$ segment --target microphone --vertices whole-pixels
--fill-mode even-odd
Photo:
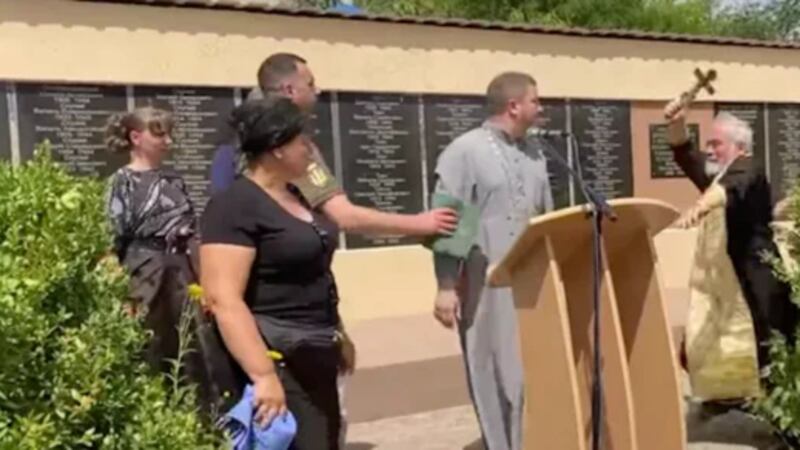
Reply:
[[[532,137],[569,137],[570,135],[569,131],[562,130],[548,129],[532,128],[527,131],[527,136]]]

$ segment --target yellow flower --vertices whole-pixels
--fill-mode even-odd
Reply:
[[[198,283],[193,283],[189,285],[187,290],[189,298],[193,300],[198,302],[202,302],[203,294],[203,289]]]

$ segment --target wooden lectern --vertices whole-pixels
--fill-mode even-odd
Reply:
[[[512,287],[517,312],[524,372],[525,408],[523,422],[523,449],[591,450],[591,395],[593,360],[592,320],[594,315],[592,298],[592,219],[586,206],[577,206],[534,218],[509,252],[489,273],[488,283],[495,287]],[[600,299],[602,368],[604,405],[601,448],[608,450],[686,450],[686,439],[678,365],[659,279],[658,261],[653,244],[653,236],[673,222],[679,214],[672,206],[656,200],[629,198],[609,202],[619,218],[615,222],[603,221],[603,267]]]

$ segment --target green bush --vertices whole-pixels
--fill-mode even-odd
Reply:
[[[771,362],[764,373],[767,389],[764,397],[753,402],[751,409],[756,416],[774,426],[782,436],[795,445],[800,441],[800,344],[800,327],[798,327],[791,343],[777,334],[773,337],[770,348]],[[788,246],[791,261],[800,264],[800,184],[791,194],[789,200],[789,216],[793,227],[785,236]],[[773,265],[778,276],[790,284],[792,293],[792,301],[800,307],[800,271],[795,267],[788,267],[776,258],[772,258]]]
[[[103,208],[105,186],[101,181],[71,176],[52,161],[46,146],[37,150],[34,160],[16,168],[0,161],[0,342],[0,449],[223,449],[223,436],[196,410],[194,390],[188,387],[178,388],[174,381],[148,370],[141,353],[148,338],[140,323],[124,312],[122,305],[127,289],[127,277],[113,258],[106,256],[111,245]]]

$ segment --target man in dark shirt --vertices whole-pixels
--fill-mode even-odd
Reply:
[[[699,395],[706,400],[722,400],[724,393],[736,398],[735,392],[754,392],[751,388],[734,389],[735,381],[721,377],[721,371],[709,369],[708,362],[717,357],[719,367],[723,367],[731,346],[722,345],[724,335],[734,336],[742,327],[720,325],[724,319],[715,311],[732,311],[724,308],[739,296],[743,297],[751,319],[740,322],[752,328],[756,342],[747,345],[754,348],[758,370],[768,364],[768,342],[774,330],[790,338],[797,323],[797,310],[790,300],[790,288],[775,276],[770,263],[764,260],[764,253],[777,256],[777,250],[770,225],[773,219],[771,189],[763,168],[752,157],[752,131],[746,123],[727,113],[720,113],[714,120],[705,153],[693,148],[685,127],[686,109],[676,100],[665,107],[665,116],[671,118],[668,130],[670,142],[676,162],[702,194],[696,204],[679,219],[678,225],[685,228],[699,225],[698,241],[691,280],[692,296],[685,351],[690,374],[708,388],[708,395]],[[713,243],[718,241],[727,255],[727,259],[712,259]],[[729,287],[723,281],[726,270],[731,273]],[[716,213],[720,226],[709,225]],[[744,343],[743,334],[738,334],[737,341]],[[748,383],[752,387],[758,373]],[[714,238],[715,233],[725,238]],[[709,304],[712,310],[704,311]]]
[[[315,162],[308,168],[308,176],[295,181],[296,185],[313,208],[318,208],[327,216],[336,222],[341,229],[352,233],[377,234],[395,234],[425,236],[454,231],[457,221],[456,214],[451,209],[439,208],[416,214],[394,214],[352,204],[314,145]],[[265,96],[278,95],[290,98],[308,114],[312,114],[317,102],[319,92],[313,75],[304,59],[297,55],[286,53],[277,53],[266,58],[258,70],[259,87]]]

